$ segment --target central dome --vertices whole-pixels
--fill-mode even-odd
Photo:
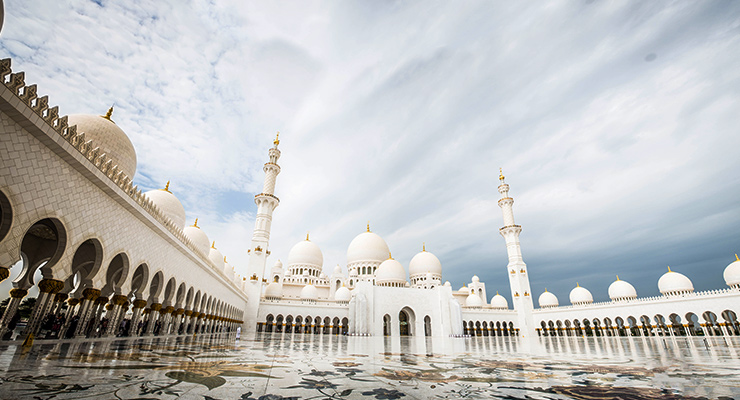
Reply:
[[[349,245],[347,252],[347,263],[350,264],[364,261],[383,262],[388,258],[389,248],[385,241],[378,235],[372,232],[368,231],[362,233],[354,238]]]
[[[398,286],[406,283],[406,273],[401,263],[391,258],[389,258],[380,264],[375,273],[376,279],[376,283],[379,285],[389,285]]]
[[[323,256],[319,246],[307,239],[306,239],[293,246],[290,251],[288,257],[288,266],[297,265],[309,265],[321,268],[323,264]]]
[[[133,144],[125,133],[110,118],[111,108],[108,115],[104,116],[84,114],[73,114],[68,116],[68,126],[76,125],[78,133],[85,133],[85,140],[92,140],[93,147],[100,147],[100,154],[105,153],[109,158],[113,160],[112,165],[118,165],[119,170],[123,171],[132,181],[136,172],[137,162],[136,153]]]
[[[429,272],[433,274],[441,276],[442,272],[441,262],[432,252],[422,251],[414,256],[411,260],[409,266],[409,272],[410,276],[413,276]]]

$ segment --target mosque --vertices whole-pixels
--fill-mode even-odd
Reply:
[[[569,305],[561,305],[555,293],[541,293],[535,306],[518,236],[523,228],[515,223],[509,187],[501,173],[498,204],[503,214],[502,236],[508,253],[507,273],[513,305],[498,293],[489,299],[485,284],[474,275],[469,283],[456,290],[443,280],[442,262],[423,246],[406,267],[393,258],[389,245],[368,225],[348,244],[346,264],[324,274],[324,259],[320,247],[307,236],[290,249],[284,266],[279,260],[268,268],[271,221],[280,201],[275,193],[280,154],[278,137],[268,151],[263,190],[254,197],[257,208],[255,227],[247,250],[249,259],[244,276],[239,275],[196,222],[187,227],[185,209],[167,185],[162,189],[143,192],[134,182],[138,160],[133,144],[115,120],[112,108],[102,115],[75,114],[63,116],[35,84],[27,84],[24,72],[12,72],[10,58],[0,62],[0,281],[15,275],[9,301],[0,321],[0,338],[19,339],[33,335],[38,339],[166,335],[244,331],[280,334],[422,336],[571,336],[740,335],[736,311],[740,306],[740,258],[724,268],[725,288],[696,293],[689,277],[670,269],[657,280],[661,296],[639,297],[631,284],[617,277],[608,290],[610,301],[595,303],[589,290],[578,285],[569,293]],[[40,292],[26,325],[19,324],[18,307],[34,285]],[[708,271],[719,274],[721,265]],[[33,281],[38,270],[43,279]]]

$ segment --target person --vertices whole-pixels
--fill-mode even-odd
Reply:
[[[237,327],[236,332],[236,339],[238,340],[240,339],[241,331],[241,327]]]
[[[20,320],[20,313],[16,312],[9,322],[8,326],[8,330],[5,334],[2,339],[5,340],[11,340],[12,338],[13,333],[17,325]]]

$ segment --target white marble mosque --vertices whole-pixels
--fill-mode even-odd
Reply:
[[[500,293],[490,297],[477,275],[456,291],[443,278],[443,262],[423,245],[407,267],[393,258],[389,244],[368,225],[348,243],[346,262],[326,274],[321,248],[309,236],[295,244],[283,260],[267,266],[272,219],[280,200],[275,196],[280,154],[278,137],[268,151],[263,190],[254,197],[257,208],[255,227],[247,248],[249,263],[241,269],[232,267],[196,222],[186,227],[186,212],[168,183],[163,189],[142,192],[135,183],[137,157],[133,144],[115,119],[112,107],[103,115],[75,114],[64,116],[34,84],[27,84],[25,73],[12,71],[10,58],[0,61],[0,217],[0,280],[15,274],[8,304],[0,320],[0,336],[8,340],[35,339],[94,338],[229,332],[297,333],[319,335],[460,337],[465,336],[740,336],[737,312],[740,307],[740,258],[726,266],[710,267],[707,273],[723,273],[727,287],[697,293],[688,277],[669,268],[657,281],[661,296],[639,297],[633,285],[617,277],[609,288],[610,301],[594,303],[590,290],[577,284],[569,294],[569,305],[562,304],[554,292],[540,293],[536,308],[519,237],[522,227],[515,222],[510,188],[502,172],[498,188],[503,219],[501,231],[508,254],[507,272],[512,305]],[[19,321],[17,309],[34,285],[41,292],[27,321]],[[39,271],[43,278],[36,283],[33,278]]]

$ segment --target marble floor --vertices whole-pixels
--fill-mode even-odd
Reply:
[[[255,399],[336,399],[343,398],[406,399],[596,399],[653,399],[740,398],[740,338],[673,338],[669,337],[633,338],[537,338],[527,343],[505,337],[437,338],[412,337],[396,338],[290,334],[258,334],[252,337],[212,337],[160,338],[45,344],[37,341],[32,348],[0,344],[0,398],[5,399]]]

